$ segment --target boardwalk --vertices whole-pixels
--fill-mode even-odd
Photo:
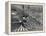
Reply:
[[[22,5],[16,4],[12,4],[11,7],[11,30],[12,32],[16,32],[29,31],[38,31],[43,30],[43,6],[41,5],[24,5],[20,4]]]

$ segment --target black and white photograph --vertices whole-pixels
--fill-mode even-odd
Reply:
[[[23,32],[27,31],[25,32],[32,31],[43,31],[43,5],[32,5],[20,4],[11,4],[11,32]]]

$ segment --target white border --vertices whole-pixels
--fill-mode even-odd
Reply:
[[[8,18],[9,16],[9,22],[8,20],[9,24],[9,31],[8,29],[10,35],[11,34],[17,34],[28,33],[34,33],[41,32],[45,32],[45,3],[40,3],[28,2],[18,2],[12,1],[14,2],[8,2],[9,7],[7,8],[9,8],[8,12],[9,10],[8,14],[9,12]],[[43,25],[44,23],[43,27],[43,31],[34,31],[22,32],[11,32],[11,4],[20,4],[31,5],[43,5]]]

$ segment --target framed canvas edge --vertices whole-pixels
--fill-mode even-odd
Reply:
[[[9,8],[8,13],[9,13],[8,18],[9,16],[8,21],[9,26],[8,33],[9,34],[25,34],[30,33],[28,34],[33,33],[39,33],[44,32],[42,33],[46,32],[45,25],[45,3],[41,3],[29,2],[20,2],[12,1],[8,1],[8,6],[9,4],[8,10]],[[27,4],[32,5],[30,4],[37,5],[43,5],[43,25],[44,23],[43,27],[43,31],[34,31],[22,32],[11,32],[11,4],[25,4],[29,5]]]

